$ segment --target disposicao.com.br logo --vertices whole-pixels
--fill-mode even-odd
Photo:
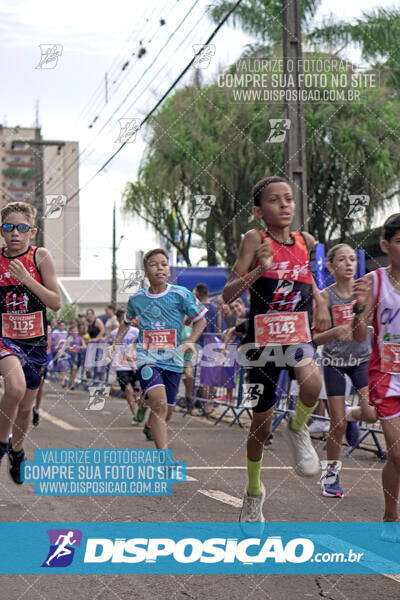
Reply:
[[[117,539],[91,538],[87,541],[84,559],[84,563],[104,563],[110,561],[114,563],[155,563],[160,559],[168,557],[181,564],[197,563],[230,563],[239,562],[246,565],[269,562],[298,564],[310,561],[314,562],[352,562],[359,561],[363,554],[354,552],[350,550],[347,557],[344,553],[315,553],[314,543],[310,539],[304,538],[295,538],[288,541],[284,544],[280,536],[269,536],[264,541],[260,538],[234,539],[216,537],[203,540],[193,537],[181,539],[177,541],[169,538],[133,538],[129,539],[121,538]]]
[[[400,524],[394,523],[275,522],[261,523],[198,522],[77,522],[73,523],[28,523],[0,523],[0,534],[10,542],[6,552],[1,553],[0,574],[20,572],[14,557],[19,556],[24,564],[24,573],[53,573],[58,570],[74,574],[180,574],[186,573],[205,574],[346,574],[400,573]],[[32,544],[26,544],[27,539],[31,540],[38,552],[32,552]]]

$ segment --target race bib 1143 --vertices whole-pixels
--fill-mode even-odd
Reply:
[[[255,316],[255,339],[258,346],[290,345],[311,342],[311,336],[308,317],[308,312],[282,312],[278,313],[269,313]]]

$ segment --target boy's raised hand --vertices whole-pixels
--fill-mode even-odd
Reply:
[[[273,258],[273,251],[272,246],[269,240],[266,237],[261,243],[257,249],[255,254],[257,261],[264,267],[266,272],[271,266]]]
[[[19,281],[23,284],[26,284],[31,278],[30,274],[22,263],[18,259],[14,259],[9,264],[9,271],[10,275]]]
[[[179,351],[183,354],[190,352],[192,352],[195,356],[196,352],[196,346],[194,342],[186,341],[184,341],[179,347]]]
[[[356,308],[360,308],[367,303],[372,289],[372,281],[371,277],[367,275],[359,279],[354,282],[353,295],[356,301]]]

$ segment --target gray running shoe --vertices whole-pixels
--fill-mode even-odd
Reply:
[[[255,523],[260,522],[265,522],[262,510],[263,503],[264,503],[266,494],[264,485],[261,482],[261,487],[262,491],[261,495],[254,496],[248,494],[247,489],[246,489],[244,494],[242,507],[239,519],[239,522]]]

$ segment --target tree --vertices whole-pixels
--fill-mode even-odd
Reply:
[[[364,12],[361,18],[357,19],[355,23],[349,23],[338,20],[333,17],[325,21],[322,27],[316,28],[308,35],[308,40],[313,43],[326,44],[340,48],[351,43],[357,45],[361,50],[363,59],[372,62],[376,61],[387,73],[390,84],[399,90],[400,86],[400,48],[398,42],[400,34],[400,10],[379,8],[370,12]]]
[[[238,26],[249,35],[255,36],[258,40],[264,44],[268,42],[280,45],[282,41],[282,0],[242,0],[241,4],[237,7],[230,18],[234,26]],[[208,12],[215,23],[218,23],[223,16],[233,7],[235,3],[228,0],[216,0],[213,4],[208,7]],[[305,28],[321,3],[321,0],[302,0],[301,7],[303,22]]]
[[[250,191],[255,182],[265,175],[265,163],[270,165],[270,172],[282,172],[283,158],[283,148],[273,144],[265,145],[266,133],[264,104],[235,103],[214,84],[199,90],[197,86],[189,86],[178,91],[165,103],[152,121],[148,143],[148,148],[140,169],[137,183],[127,183],[125,198],[125,207],[149,222],[176,247],[189,265],[189,251],[193,234],[198,234],[206,245],[209,264],[216,264],[216,235],[223,241],[224,262],[233,265],[242,233],[247,230],[252,207]],[[208,219],[195,219],[197,209],[195,196],[215,196],[216,202],[211,206]],[[171,227],[171,212],[174,207],[179,218],[179,240],[174,240]],[[280,108],[271,108],[271,117],[278,116]]]
[[[179,250],[189,265],[189,248],[198,235],[207,247],[208,264],[215,264],[216,251],[230,267],[234,262],[242,234],[254,225],[249,224],[252,206],[250,192],[253,185],[264,176],[284,173],[283,143],[266,143],[269,118],[282,118],[283,108],[280,103],[265,103],[261,101],[234,101],[232,89],[221,89],[219,77],[217,82],[200,90],[195,86],[188,86],[176,92],[157,113],[149,129],[148,149],[140,170],[138,182],[127,184],[126,208],[145,218]],[[400,150],[397,143],[397,125],[400,115],[400,105],[392,99],[394,89],[383,79],[381,87],[372,89],[361,88],[359,102],[331,101],[305,104],[310,230],[322,243],[336,233],[344,238],[346,234],[357,231],[362,221],[349,219],[349,195],[368,195],[370,199],[365,221],[369,224],[375,211],[397,190],[400,161]],[[207,220],[195,220],[196,206],[195,195],[211,195],[217,197]],[[306,54],[310,58],[332,58],[332,54]],[[177,215],[178,242],[173,227],[173,213]],[[333,72],[328,77],[329,87],[333,88]]]
[[[77,312],[76,305],[72,304],[65,304],[59,311],[55,312],[48,308],[46,312],[48,322],[51,323],[52,318],[57,318],[57,320],[65,320],[68,324],[73,319],[77,319]]]

